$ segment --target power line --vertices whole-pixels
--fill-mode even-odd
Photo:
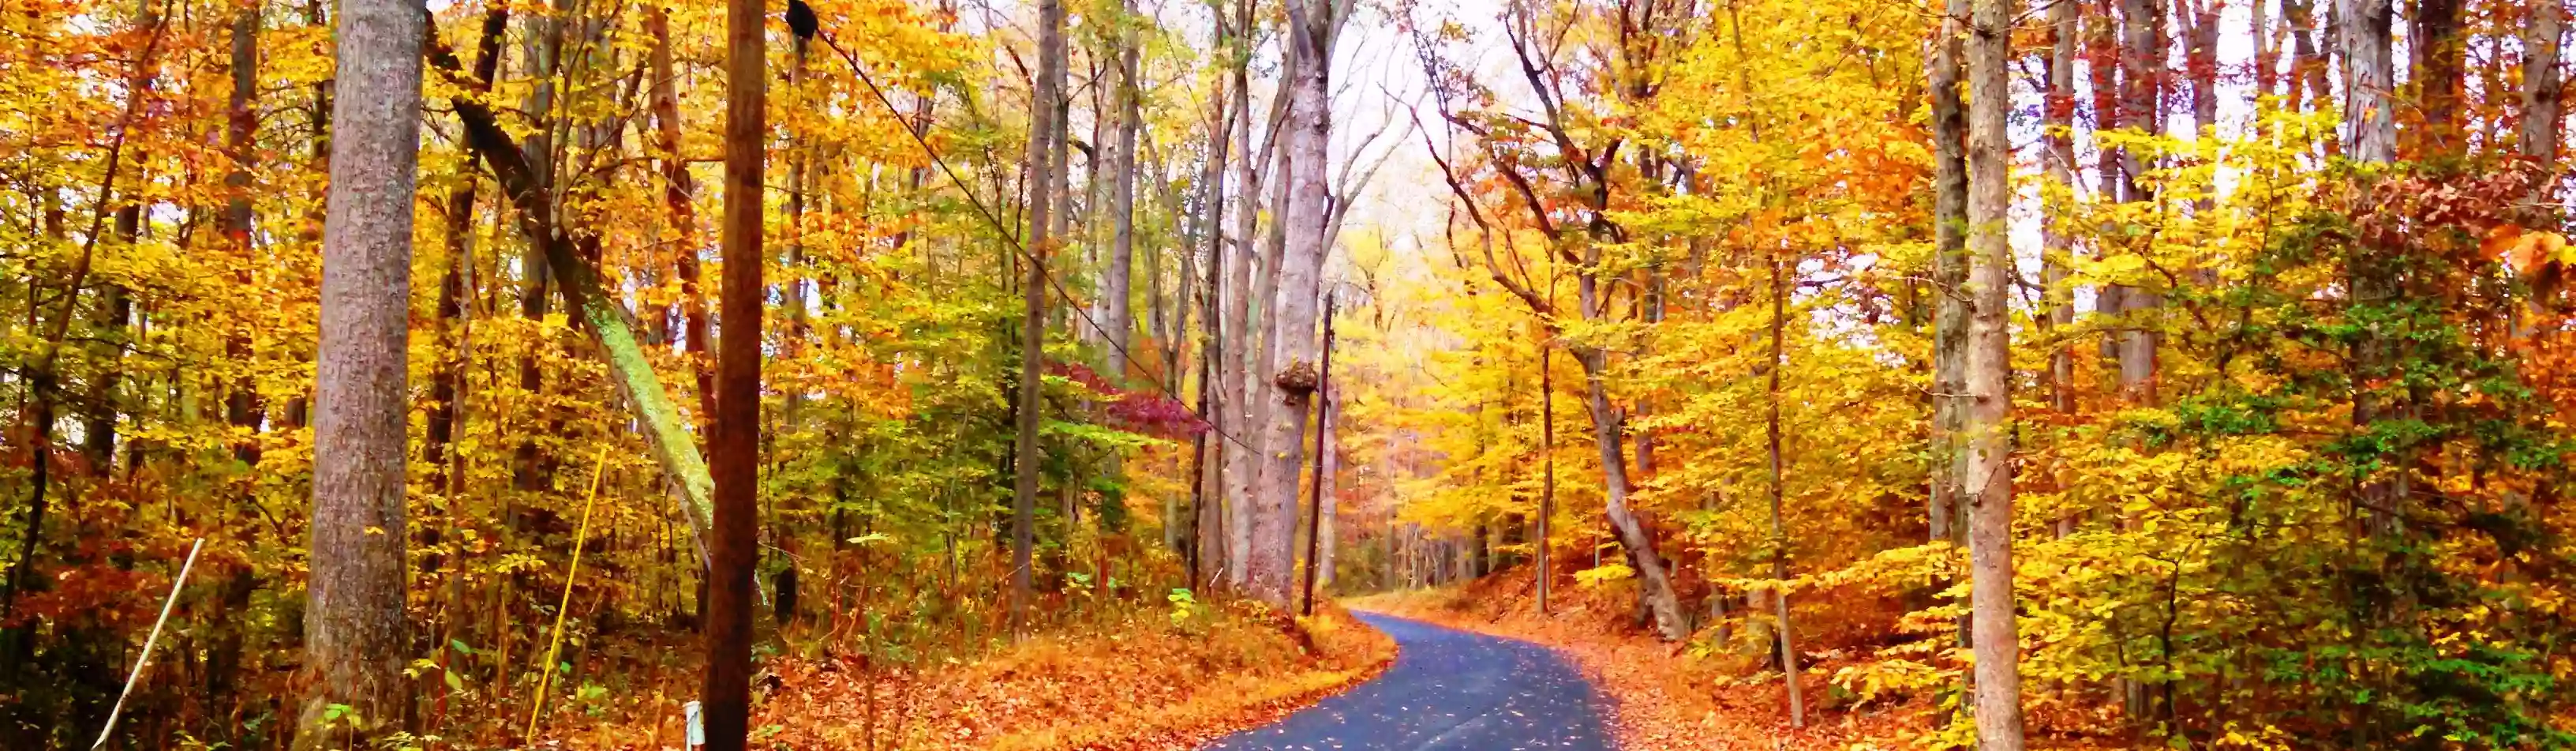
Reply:
[[[1070,302],[1073,298],[1035,253],[1026,248],[1015,227],[1004,223],[926,139],[925,135],[904,117],[853,54],[839,46],[831,33],[820,33],[819,38],[846,62],[876,100],[934,163],[961,191],[980,216],[997,231],[1013,251],[1033,266],[1062,299]],[[1207,426],[1207,430],[1249,452],[1252,447],[1224,430],[1218,422],[1190,407],[1171,386],[1148,374],[1144,379],[1168,399]],[[1104,328],[1081,307],[1068,304],[1068,308],[1101,336],[1101,342],[1117,352],[1121,359],[1138,372],[1151,374],[1151,370],[1105,332]]]

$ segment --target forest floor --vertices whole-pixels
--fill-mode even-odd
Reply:
[[[1801,687],[1808,704],[1806,728],[1790,727],[1783,682],[1733,645],[1662,642],[1634,620],[1634,589],[1623,587],[1564,587],[1551,594],[1551,614],[1537,616],[1528,569],[1522,566],[1448,588],[1392,592],[1344,601],[1352,609],[1389,614],[1475,632],[1526,640],[1554,648],[1573,662],[1609,700],[1611,730],[1625,749],[1663,751],[1715,749],[1849,749],[1894,748],[1909,729],[1920,729],[1922,707],[1904,704],[1852,708],[1834,692],[1828,678],[1872,635],[1823,627],[1809,634],[1799,652],[1819,658],[1804,667]]]
[[[1183,750],[1245,728],[1260,726],[1376,676],[1394,660],[1396,643],[1337,607],[1310,618],[1290,619],[1238,602],[1178,612],[1143,608],[1065,626],[975,659],[943,659],[921,668],[868,670],[865,660],[853,655],[790,656],[763,660],[750,725],[754,748],[1154,751]],[[653,749],[679,747],[683,722],[674,710],[656,721],[599,723],[549,736],[557,747]]]

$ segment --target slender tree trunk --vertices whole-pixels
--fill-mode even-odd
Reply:
[[[1552,573],[1551,546],[1556,479],[1554,447],[1552,356],[1555,346],[1554,329],[1551,325],[1547,330],[1549,340],[1541,343],[1538,349],[1541,380],[1541,443],[1542,482],[1537,511],[1535,550],[1535,607],[1541,616],[1547,615]]]
[[[681,148],[683,130],[677,103],[676,82],[667,8],[658,4],[647,4],[645,25],[654,42],[650,57],[652,88],[651,104],[663,181],[663,198],[675,236],[674,271],[680,282],[684,361],[695,382],[699,419],[706,419],[713,414],[713,387],[708,350],[709,338],[699,258],[703,243],[695,210],[693,180]]]
[[[1771,361],[1768,368],[1766,430],[1769,468],[1769,507],[1774,580],[1785,582],[1790,578],[1788,551],[1789,540],[1784,519],[1785,476],[1782,445],[1781,388],[1786,359],[1783,344],[1787,295],[1790,291],[1783,272],[1784,262],[1776,250],[1769,264],[1772,310],[1769,332]],[[1792,727],[1804,727],[1804,707],[1798,654],[1796,650],[1788,590],[1775,591],[1778,646],[1785,678],[1786,695]]]
[[[1233,148],[1238,154],[1234,203],[1236,229],[1227,259],[1222,338],[1230,355],[1220,358],[1222,375],[1220,412],[1236,443],[1225,452],[1223,506],[1225,546],[1224,567],[1228,584],[1243,587],[1250,540],[1249,494],[1257,469],[1263,432],[1254,428],[1254,401],[1248,398],[1252,388],[1249,370],[1253,345],[1250,317],[1254,292],[1252,270],[1261,178],[1258,158],[1251,148],[1248,54],[1233,72],[1233,106],[1238,115],[1233,127]],[[1252,0],[1241,0],[1236,29],[1251,30]],[[1250,34],[1237,34],[1237,44],[1249,44]]]
[[[1327,380],[1318,409],[1318,423],[1320,462],[1316,483],[1319,506],[1317,528],[1316,555],[1309,565],[1316,570],[1316,586],[1328,591],[1335,580],[1335,562],[1337,546],[1336,520],[1338,513],[1336,481],[1341,455],[1338,438],[1333,432],[1342,397],[1338,386]],[[1329,332],[1330,321],[1326,323]]]
[[[2066,195],[2066,205],[2049,213],[2043,227],[2042,281],[2046,314],[2038,319],[2045,336],[2052,341],[2047,382],[2051,410],[2070,416],[2074,410],[2074,353],[2072,345],[2063,339],[2075,321],[2074,291],[2068,287],[2075,251],[2072,238],[2075,195],[2073,125],[2075,104],[2074,73],[2079,30],[2077,9],[2073,2],[2052,3],[2047,14],[2052,44],[2048,62],[2048,87],[2044,113],[2048,135],[2044,136],[2046,178]],[[2058,535],[2072,534],[2075,517],[2069,514],[2056,520]],[[2059,488],[2064,487],[2063,463],[2049,469]]]
[[[1927,514],[1930,540],[1956,540],[1959,533],[1956,522],[1961,511],[1958,434],[1963,388],[1968,307],[1963,289],[1966,277],[1967,179],[1964,151],[1967,137],[1966,113],[1961,96],[1960,46],[1967,24],[1968,0],[1945,0],[1945,11],[1933,49],[1928,72],[1933,126],[1935,211],[1933,397],[1932,437],[1934,462]]]
[[[1055,244],[1055,194],[1060,188],[1063,143],[1060,104],[1065,73],[1064,9],[1061,0],[1040,0],[1039,66],[1031,104],[1032,119],[1026,167],[1029,181],[1026,274],[1023,283],[1023,312],[1015,440],[1015,479],[1012,523],[1013,555],[1011,618],[1014,636],[1025,635],[1032,588],[1033,515],[1038,485],[1039,457],[1038,430],[1043,408],[1041,386],[1048,258]]]
[[[1976,0],[1967,63],[1971,101],[1969,154],[1970,290],[1973,300],[1967,378],[1969,400],[1962,425],[1968,445],[1964,500],[1971,505],[1968,534],[1971,558],[1976,722],[1981,751],[2018,751],[2024,746],[2012,558],[2013,482],[2009,457],[2012,447],[2008,306],[2013,261],[2008,238],[2009,190],[2007,112],[2011,107],[2007,63],[2013,7],[2009,0]]]
[[[1311,0],[1287,0],[1288,44],[1293,65],[1287,95],[1290,99],[1283,151],[1287,200],[1278,215],[1283,244],[1276,271],[1267,359],[1277,367],[1266,392],[1276,395],[1266,414],[1258,496],[1252,526],[1253,546],[1247,589],[1254,596],[1284,610],[1294,605],[1296,499],[1304,456],[1303,436],[1317,381],[1316,304],[1327,248],[1325,219],[1328,197],[1326,163],[1331,114],[1328,88],[1330,9]]]
[[[259,266],[252,238],[256,217],[250,194],[258,120],[257,105],[259,71],[257,42],[260,26],[260,3],[246,4],[233,21],[230,64],[233,87],[228,102],[226,149],[235,166],[225,179],[229,195],[225,217],[227,238],[240,264],[234,281],[245,286],[253,283],[252,271]],[[257,436],[263,417],[255,378],[246,375],[229,383],[225,405],[227,422],[239,433],[233,448],[234,458],[252,468],[258,464],[260,443]],[[241,365],[249,365],[254,357],[248,329],[236,322],[226,338],[227,357]]]
[[[1100,323],[1110,348],[1110,367],[1102,374],[1115,383],[1123,383],[1128,365],[1125,361],[1134,324],[1130,297],[1135,238],[1134,222],[1136,154],[1138,119],[1136,70],[1137,54],[1134,41],[1122,30],[1115,37],[1115,85],[1105,91],[1110,96],[1109,109],[1101,115],[1114,117],[1116,122],[1106,179],[1112,238],[1105,263],[1102,294],[1104,314]],[[1122,0],[1119,13],[1123,17],[1133,10]]]
[[[405,624],[405,394],[413,207],[422,83],[421,48],[428,17],[418,6],[392,0],[343,0],[336,31],[339,82],[349,84],[333,105],[337,128],[326,218],[314,437],[313,494],[305,662],[319,677],[303,706],[296,744],[301,749],[359,745],[402,718],[407,686],[401,673],[408,651]],[[330,705],[347,705],[356,714],[335,724],[324,719]]]

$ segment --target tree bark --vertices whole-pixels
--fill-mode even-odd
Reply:
[[[1252,522],[1253,549],[1246,590],[1282,610],[1295,606],[1295,527],[1304,449],[1302,441],[1316,383],[1317,344],[1314,339],[1321,268],[1327,254],[1325,219],[1329,188],[1325,172],[1331,115],[1328,84],[1330,7],[1317,0],[1286,0],[1289,55],[1298,61],[1291,71],[1284,157],[1287,201],[1278,216],[1283,243],[1275,277],[1270,341],[1264,343],[1276,368],[1266,391],[1274,396],[1266,415],[1257,507]]]
[[[1230,446],[1224,457],[1223,505],[1225,548],[1224,567],[1228,584],[1239,587],[1245,584],[1246,560],[1250,548],[1249,495],[1257,470],[1263,433],[1254,428],[1250,370],[1253,328],[1250,323],[1253,282],[1254,238],[1259,225],[1257,204],[1261,181],[1260,160],[1251,149],[1248,50],[1233,73],[1233,106],[1239,115],[1233,127],[1233,149],[1239,153],[1234,204],[1236,229],[1226,262],[1222,338],[1230,355],[1222,359],[1221,410],[1226,426],[1240,445]],[[1238,7],[1238,44],[1249,44],[1253,14],[1251,0],[1243,0]],[[1276,105],[1286,101],[1274,95]]]
[[[1782,379],[1787,360],[1783,345],[1786,308],[1785,301],[1790,291],[1783,272],[1784,261],[1775,252],[1769,264],[1772,310],[1769,332],[1771,353],[1768,369],[1766,430],[1769,474],[1769,510],[1772,539],[1773,579],[1786,583],[1790,576],[1788,553],[1789,540],[1784,519],[1785,477],[1780,409]],[[1788,590],[1775,591],[1778,648],[1785,678],[1786,698],[1793,728],[1804,727],[1804,707],[1798,654],[1796,650]]]
[[[2160,29],[2162,5],[2154,0],[2123,0],[2124,42],[2121,52],[2123,84],[2122,112],[2125,125],[2151,134],[2162,132],[2161,97],[2164,70]],[[2116,337],[2119,380],[2122,396],[2133,404],[2147,405],[2155,402],[2154,384],[2159,337],[2146,320],[2162,303],[2160,293],[2130,285],[2115,285],[2116,312],[2124,316]],[[2138,181],[2147,167],[2139,155],[2123,148],[2120,152],[2120,201],[2131,202],[2151,199]]]
[[[654,39],[650,58],[652,85],[651,107],[664,184],[663,198],[675,236],[674,271],[680,282],[684,361],[695,382],[699,419],[708,419],[713,414],[713,387],[708,350],[709,338],[699,258],[702,244],[694,200],[695,189],[686,158],[681,154],[682,126],[677,104],[676,83],[667,9],[658,3],[647,7],[646,30]]]
[[[720,238],[723,267],[719,314],[725,328],[719,343],[713,419],[709,439],[709,467],[714,493],[705,647],[708,663],[703,689],[707,751],[743,751],[747,743],[755,566],[757,551],[762,336],[765,301],[763,215],[766,120],[766,42],[763,0],[729,0],[726,7],[726,100],[722,234]]]
[[[2395,160],[2395,131],[2390,94],[2393,81],[2391,42],[2393,27],[2392,0],[2336,0],[2340,19],[2341,43],[2346,60],[2347,141],[2352,159],[2364,163],[2387,163]]]
[[[2522,108],[2517,137],[2519,154],[2546,165],[2554,164],[2559,150],[2563,67],[2559,62],[2567,12],[2559,0],[2542,0],[2531,7],[2527,26],[2523,30],[2522,48],[2524,56],[2521,97]]]
[[[1931,541],[1958,540],[1961,503],[1959,427],[1964,377],[1968,306],[1965,299],[1967,211],[1967,177],[1964,153],[1967,135],[1965,106],[1961,98],[1960,49],[1967,22],[1968,0],[1945,0],[1945,10],[1931,58],[1928,76],[1933,120],[1935,203],[1933,399],[1932,436],[1934,463],[1927,516]]]
[[[1041,386],[1048,258],[1055,242],[1056,194],[1060,188],[1063,143],[1060,102],[1066,69],[1064,31],[1065,13],[1061,0],[1040,0],[1039,70],[1032,90],[1030,140],[1026,156],[1029,189],[1028,218],[1018,392],[1014,450],[1013,558],[1011,620],[1014,636],[1025,635],[1032,588],[1035,498],[1038,491],[1039,460],[1038,429],[1043,408]]]
[[[1967,374],[1969,402],[1962,425],[1969,445],[1964,485],[1970,509],[1968,534],[1971,558],[1974,670],[1979,748],[1983,751],[2019,751],[2024,746],[2012,554],[2013,486],[2009,456],[2012,446],[2008,304],[2013,273],[2006,215],[2010,206],[2007,113],[2011,106],[2007,69],[2013,5],[2009,0],[1976,0],[1967,64],[1970,88],[1969,199],[1972,316]]]
[[[257,105],[259,68],[257,40],[260,26],[260,4],[247,4],[235,18],[231,33],[231,68],[233,89],[228,100],[226,146],[234,167],[225,180],[229,195],[225,217],[227,237],[240,265],[235,282],[248,285],[258,264],[252,239],[256,216],[250,195],[258,120]],[[228,385],[225,404],[227,422],[242,435],[235,438],[233,456],[248,467],[256,467],[260,452],[257,433],[263,420],[255,376],[244,375]],[[227,356],[243,366],[250,365],[253,355],[249,331],[238,324],[226,335]]]
[[[1124,30],[1115,34],[1117,83],[1110,91],[1110,110],[1116,121],[1110,155],[1108,181],[1108,208],[1113,234],[1104,267],[1103,318],[1100,323],[1110,350],[1110,367],[1101,374],[1123,385],[1134,322],[1130,297],[1135,238],[1134,224],[1136,147],[1139,113],[1136,76],[1137,54],[1135,41]],[[1120,15],[1132,12],[1125,0],[1121,1]]]
[[[302,708],[296,745],[307,750],[364,743],[401,718],[406,686],[401,672],[408,650],[404,615],[406,523],[404,481],[407,345],[413,208],[422,89],[421,47],[429,17],[418,5],[392,0],[343,0],[337,26],[337,80],[345,85],[332,106],[337,130],[326,213],[314,438],[313,493],[305,664],[320,675]],[[355,716],[326,720],[331,705],[348,705]]]
[[[2464,41],[2462,34],[2462,0],[2418,0],[2412,18],[2414,28],[2410,38],[2415,70],[2412,80],[2425,127],[2417,134],[2417,159],[2459,154],[2464,146],[2461,124]],[[2543,12],[2536,6],[2548,4],[2545,0],[2531,9],[2535,15]]]

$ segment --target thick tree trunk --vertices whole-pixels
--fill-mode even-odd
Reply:
[[[1969,402],[1962,425],[1969,448],[1965,480],[1971,562],[1975,703],[1979,745],[1981,751],[2018,751],[2024,746],[2013,574],[2013,480],[2009,457],[2012,447],[2008,306],[2013,263],[2006,220],[2009,204],[2007,111],[2011,108],[2007,66],[2013,4],[2007,0],[1976,0],[1967,63],[1970,89],[1969,196],[1972,313],[1967,374]]]
[[[1246,588],[1252,595],[1284,610],[1295,605],[1295,530],[1304,448],[1302,440],[1317,381],[1318,348],[1314,339],[1321,268],[1327,254],[1325,217],[1329,191],[1325,169],[1331,115],[1328,83],[1330,10],[1314,0],[1287,0],[1289,56],[1297,60],[1288,84],[1289,114],[1283,134],[1286,202],[1278,216],[1283,243],[1276,270],[1267,359],[1277,367],[1264,391],[1275,399],[1267,405],[1259,486],[1252,523],[1253,546]]]
[[[1578,347],[1573,351],[1585,374],[1586,407],[1592,419],[1594,439],[1604,470],[1605,514],[1639,578],[1641,596],[1652,616],[1657,633],[1667,641],[1679,641],[1689,635],[1689,621],[1671,584],[1670,573],[1657,551],[1650,532],[1628,506],[1630,492],[1622,443],[1623,426],[1606,393],[1607,353],[1597,348]],[[1580,282],[1586,310],[1593,309],[1597,298],[1597,283],[1587,274]]]
[[[333,108],[337,128],[326,218],[314,437],[313,493],[305,664],[319,676],[302,709],[296,746],[307,750],[361,744],[402,718],[406,684],[401,672],[409,653],[405,624],[405,395],[413,208],[422,84],[421,46],[429,16],[416,5],[390,0],[343,0],[336,30],[339,81],[345,85]],[[356,717],[325,721],[327,706],[350,706]]]
[[[2555,163],[2559,148],[2561,113],[2560,99],[2563,85],[2563,67],[2559,62],[2565,27],[2565,9],[2558,0],[2544,0],[2531,6],[2528,22],[2522,33],[2523,64],[2521,121],[2517,132],[2518,154],[2547,165]]]
[[[707,663],[703,692],[706,751],[743,751],[747,742],[755,566],[757,550],[761,367],[765,297],[763,223],[767,73],[764,4],[759,0],[728,0],[726,11],[726,102],[722,233],[720,238],[723,269],[719,316],[726,329],[719,343],[713,419],[708,444],[714,495],[705,639]]]
[[[2391,43],[2393,27],[2392,0],[2336,0],[2340,22],[2340,43],[2346,59],[2347,124],[2346,139],[2352,159],[2365,163],[2387,163],[2395,160],[2395,129],[2390,95],[2393,82]]]
[[[2459,154],[2465,145],[2461,128],[2464,45],[2462,22],[2462,0],[2418,0],[2411,16],[2414,27],[2409,39],[2415,67],[2412,81],[2425,125],[2417,134],[2416,159]],[[2537,6],[2549,4],[2550,0],[2534,3],[2531,13],[2537,15],[2545,12]]]
[[[2123,0],[2124,43],[2121,52],[2123,83],[2123,125],[2152,134],[2162,132],[2161,99],[2164,69],[2161,27],[2162,5],[2155,0]],[[2154,383],[2159,335],[2151,326],[2153,311],[2162,306],[2162,295],[2151,290],[2125,285],[2116,287],[2117,312],[2125,316],[2117,336],[2117,362],[2121,395],[2133,404],[2153,404],[2156,400]],[[2151,198],[2138,181],[2148,167],[2138,154],[2123,149],[2120,156],[2122,201],[2142,201]]]

